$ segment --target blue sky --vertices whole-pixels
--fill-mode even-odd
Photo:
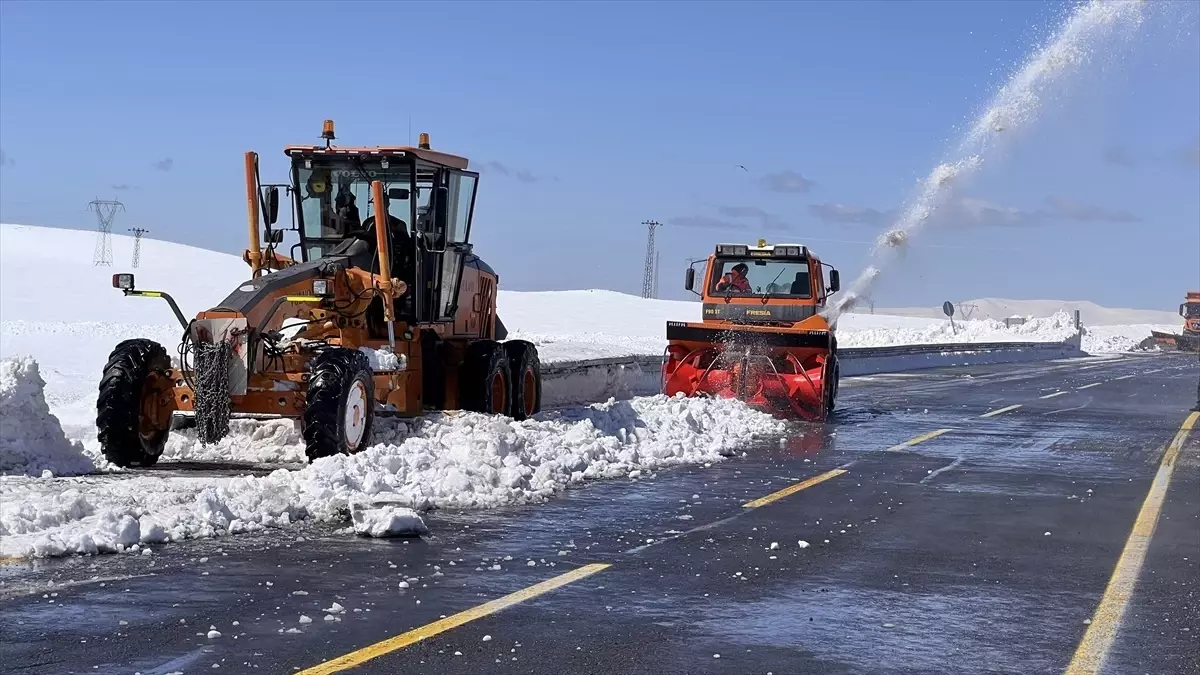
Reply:
[[[322,119],[334,118],[343,144],[397,143],[426,130],[437,148],[468,156],[483,173],[473,241],[510,290],[604,288],[640,291],[646,219],[660,220],[661,296],[681,299],[685,259],[706,255],[717,241],[787,240],[806,243],[851,280],[867,261],[869,244],[988,99],[1029,50],[1056,27],[1068,6],[1038,2],[502,3],[85,3],[4,1],[0,11],[0,220],[86,229],[94,224],[85,204],[97,196],[126,202],[115,227],[148,226],[151,236],[236,253],[246,246],[241,154],[251,148],[263,156],[264,179],[285,179],[284,144],[316,142]],[[1200,280],[1200,23],[1195,3],[1158,2],[1130,49],[1098,59],[997,162],[990,162],[957,196],[986,202],[1010,215],[998,221],[958,214],[915,238],[906,258],[875,292],[879,305],[925,305],[976,297],[1087,299],[1111,306],[1173,309]]]

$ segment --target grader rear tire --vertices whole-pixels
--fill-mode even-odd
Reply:
[[[147,339],[131,339],[119,343],[111,353],[103,371],[97,402],[97,430],[102,452],[108,461],[123,468],[153,466],[159,459],[170,432],[170,423],[159,429],[153,419],[145,414],[147,408],[154,406],[154,398],[160,396],[163,388],[172,386],[167,372],[171,367],[170,359],[162,345]]]
[[[306,455],[310,461],[337,454],[354,454],[369,446],[373,424],[375,402],[373,372],[366,354],[348,348],[330,348],[321,352],[312,360],[303,421],[303,435],[306,445]]]
[[[541,411],[542,387],[539,356],[535,345],[527,341],[514,340],[503,343],[505,351],[508,357],[513,381],[510,415],[519,422]]]
[[[501,343],[490,340],[480,340],[470,344],[462,367],[460,384],[461,404],[464,410],[489,414],[510,415],[513,389],[510,363],[507,352]]]

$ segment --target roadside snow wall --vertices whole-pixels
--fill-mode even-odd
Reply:
[[[83,446],[77,441],[68,441],[57,418],[51,414],[44,396],[45,383],[39,371],[37,362],[27,356],[0,360],[0,475],[20,475],[39,476],[47,471],[56,476],[68,476],[89,473],[95,470],[95,464],[83,453]]]

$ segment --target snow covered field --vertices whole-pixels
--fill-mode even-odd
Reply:
[[[92,266],[93,232],[0,224],[0,474],[0,499],[0,555],[19,556],[126,551],[167,541],[244,532],[308,519],[354,523],[348,530],[373,535],[423,527],[419,517],[404,508],[481,508],[538,501],[584,479],[637,476],[673,464],[714,462],[761,437],[784,432],[780,422],[733,402],[644,397],[550,411],[522,423],[470,414],[436,416],[413,424],[380,421],[374,446],[361,454],[305,464],[302,442],[292,422],[233,422],[233,433],[217,445],[202,447],[189,432],[173,433],[162,459],[245,462],[279,467],[266,476],[189,477],[114,470],[99,455],[94,426],[97,377],[114,344],[129,337],[149,337],[174,350],[181,332],[165,303],[156,299],[127,298],[111,287],[111,274],[126,270],[133,239],[114,234],[114,268]],[[643,299],[607,290],[499,294],[499,313],[513,337],[536,341],[545,363],[662,353],[666,320],[698,320],[699,303]],[[839,343],[845,347],[950,342],[1061,341],[1075,332],[1064,312],[1010,329],[995,321],[961,321],[953,331],[945,319],[848,313],[839,321]],[[236,257],[147,238],[136,274],[139,288],[170,291],[187,316],[217,303],[247,277],[248,267]],[[1128,350],[1148,334],[1149,327],[1100,326],[1084,337],[1084,350]]]
[[[4,224],[0,228],[0,358],[29,354],[38,361],[47,384],[46,399],[70,435],[85,437],[93,422],[96,378],[113,345],[129,337],[150,337],[173,350],[181,332],[164,301],[126,297],[111,287],[111,273],[132,270],[125,263],[132,252],[133,238],[113,234],[114,268],[92,266],[94,232]],[[695,302],[645,299],[605,290],[518,292],[500,290],[497,309],[511,336],[537,342],[543,363],[663,353],[666,320],[699,320],[701,306]],[[1029,341],[1059,341],[1072,334],[1067,314],[1050,315],[1010,330],[993,320],[957,322],[957,332],[943,318],[848,313],[838,323],[840,346],[884,346],[921,343]],[[140,288],[171,292],[187,316],[218,302],[247,277],[248,267],[239,257],[146,238],[136,279]],[[1150,326],[1144,325],[1091,327],[1083,337],[1084,352],[1128,351],[1149,335]],[[1125,310],[1111,310],[1102,316],[1125,315]],[[1166,331],[1176,328],[1171,324],[1153,326]],[[44,275],[46,268],[58,269],[58,274]],[[36,293],[27,283],[37,277]]]

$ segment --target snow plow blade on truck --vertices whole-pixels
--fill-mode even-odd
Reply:
[[[1186,352],[1200,352],[1200,291],[1187,291],[1185,302],[1179,306],[1179,314],[1184,320],[1184,326],[1181,334],[1164,333],[1157,331],[1151,331],[1153,341],[1164,349],[1168,350]]]
[[[789,244],[769,246],[761,239],[756,247],[737,244],[720,244],[708,259],[701,291],[695,291],[695,263],[686,271],[685,288],[700,295],[703,301],[702,322],[668,322],[666,328],[667,345],[662,372],[662,393],[739,399],[754,407],[780,415],[810,421],[825,421],[834,409],[839,377],[836,349],[835,326],[820,314],[828,295],[840,289],[839,273],[831,267],[827,286],[820,259],[804,246]]]

